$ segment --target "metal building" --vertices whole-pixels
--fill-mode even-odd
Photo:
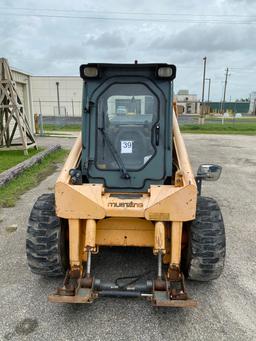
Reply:
[[[200,104],[196,94],[191,94],[190,95],[189,90],[179,90],[177,94],[174,97],[178,106],[182,108],[182,109],[181,113],[190,114],[197,114],[200,108]]]
[[[82,84],[82,81],[80,77],[72,76],[31,76],[32,81],[33,95],[33,105],[35,113],[42,113],[43,116],[68,117],[81,117]]]
[[[247,114],[249,110],[249,101],[237,101],[233,102],[226,102],[223,104],[220,102],[211,102],[208,104],[211,112],[215,112],[217,113],[221,111],[221,107],[223,108],[224,112],[227,111],[231,111],[234,113],[238,113]]]

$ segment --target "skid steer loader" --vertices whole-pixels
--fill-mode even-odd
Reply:
[[[32,272],[44,276],[65,276],[63,284],[56,292],[48,297],[50,302],[71,303],[91,303],[95,299],[102,296],[125,297],[139,297],[149,299],[154,306],[172,307],[195,307],[196,301],[188,297],[184,283],[184,277],[198,281],[208,281],[218,278],[223,269],[225,254],[225,236],[223,220],[218,204],[214,199],[201,196],[201,180],[218,180],[222,167],[212,164],[200,165],[196,178],[194,177],[173,107],[173,81],[176,75],[176,66],[167,64],[88,64],[80,66],[80,75],[84,82],[82,112],[82,132],[75,143],[57,180],[54,194],[45,194],[39,197],[33,208],[29,220],[26,241],[28,264]],[[108,282],[94,276],[91,262],[102,247],[127,247],[151,248],[156,260],[156,274],[154,278],[135,278],[126,285],[120,285],[112,279]]]

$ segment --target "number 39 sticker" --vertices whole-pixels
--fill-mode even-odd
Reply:
[[[133,141],[121,141],[121,154],[129,154],[133,152]]]

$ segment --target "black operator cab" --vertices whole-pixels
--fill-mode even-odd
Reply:
[[[167,64],[87,64],[80,67],[80,75],[84,81],[83,100],[82,147],[81,169],[84,182],[105,184],[106,191],[131,192],[146,192],[151,184],[164,184],[172,176],[172,112],[173,80],[176,74],[176,66]]]

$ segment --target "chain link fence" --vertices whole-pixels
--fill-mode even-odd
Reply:
[[[43,117],[80,117],[81,115],[81,109],[82,103],[83,102],[74,100],[66,101],[50,101],[40,100],[34,101],[33,100],[33,104],[34,112],[43,115]]]

